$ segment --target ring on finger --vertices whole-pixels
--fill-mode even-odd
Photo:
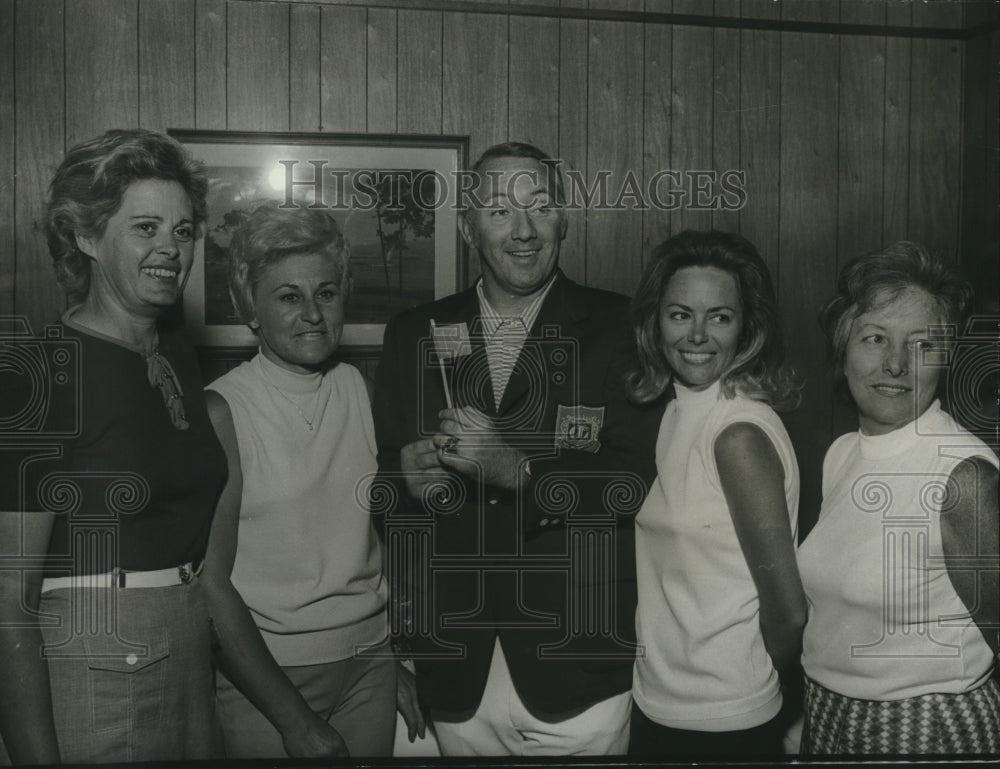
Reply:
[[[457,453],[457,449],[460,441],[460,438],[456,436],[452,436],[446,440],[442,447],[442,452],[452,454]]]

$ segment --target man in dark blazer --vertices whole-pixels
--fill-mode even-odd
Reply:
[[[624,753],[627,746],[636,600],[633,520],[655,472],[653,451],[663,406],[639,407],[626,400],[625,375],[636,366],[625,296],[575,284],[558,269],[559,250],[567,228],[560,174],[540,149],[511,142],[488,149],[474,167],[480,182],[460,220],[461,235],[479,258],[483,278],[471,289],[399,314],[387,326],[373,403],[382,486],[373,493],[373,512],[384,514],[393,637],[415,660],[420,701],[430,710],[443,755],[556,755]]]

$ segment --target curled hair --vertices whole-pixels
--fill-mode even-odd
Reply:
[[[838,277],[837,292],[821,309],[819,320],[828,342],[828,351],[837,371],[842,372],[850,330],[854,320],[861,315],[896,298],[907,289],[919,289],[929,295],[938,307],[944,323],[959,325],[964,321],[971,307],[974,292],[970,284],[947,262],[932,255],[921,246],[908,241],[899,241],[881,250],[869,252],[853,259],[842,268]]]
[[[283,208],[277,201],[268,201],[253,210],[234,232],[229,249],[229,289],[234,305],[243,322],[248,323],[255,317],[253,293],[262,276],[273,266],[291,256],[320,254],[339,266],[341,271],[340,287],[346,301],[350,286],[349,261],[349,246],[335,220],[323,210],[300,207]]]
[[[91,259],[77,247],[77,237],[100,238],[104,233],[108,221],[119,209],[128,186],[140,181],[154,179],[177,182],[182,186],[190,200],[195,227],[199,234],[206,217],[207,180],[201,163],[193,159],[177,141],[162,134],[144,129],[111,130],[73,147],[60,164],[49,186],[44,225],[49,250],[54,262],[57,281],[63,288],[71,305],[82,302],[90,291]]]
[[[783,337],[768,269],[753,244],[739,235],[725,232],[686,230],[660,244],[654,251],[642,277],[631,307],[640,368],[628,376],[628,386],[632,399],[643,404],[656,399],[667,389],[674,375],[666,359],[660,321],[662,300],[671,279],[679,270],[690,267],[712,267],[728,273],[736,279],[739,291],[742,322],[735,356],[720,378],[722,392],[731,399],[737,393],[767,403],[777,410],[795,409],[800,401],[801,380],[784,362]]]

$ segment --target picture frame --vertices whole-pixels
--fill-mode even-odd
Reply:
[[[168,129],[168,134],[183,144],[195,159],[204,162],[209,180],[207,220],[184,295],[184,319],[196,345],[205,348],[256,348],[256,337],[237,315],[229,297],[227,272],[229,239],[241,220],[264,201],[278,201],[278,206],[305,206],[327,210],[338,222],[350,246],[353,285],[340,347],[370,350],[381,345],[385,324],[396,312],[451,294],[465,286],[466,268],[464,245],[458,230],[458,177],[468,164],[468,136],[442,135],[223,131]]]

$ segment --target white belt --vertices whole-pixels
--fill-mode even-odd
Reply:
[[[153,571],[128,571],[117,568],[107,573],[58,577],[45,577],[42,582],[41,591],[43,593],[62,588],[149,588],[175,586],[190,583],[195,575],[200,572],[200,567],[196,570],[191,562],[179,566]]]

